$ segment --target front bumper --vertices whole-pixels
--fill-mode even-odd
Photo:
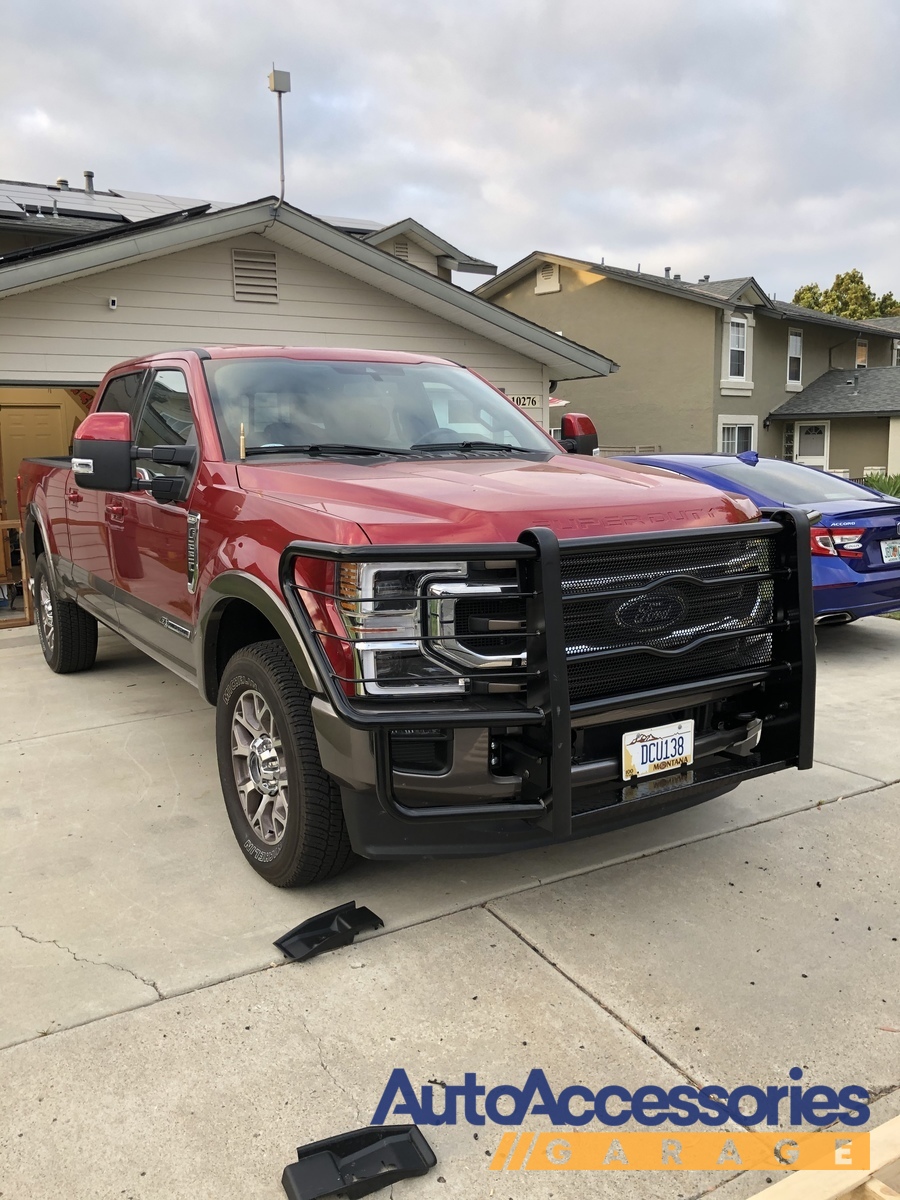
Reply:
[[[500,546],[340,547],[292,543],[282,558],[281,585],[308,648],[319,666],[327,694],[313,700],[313,714],[323,766],[341,785],[345,815],[354,849],[368,858],[488,854],[564,841],[696,804],[728,791],[744,780],[792,766],[804,769],[812,765],[815,654],[806,514],[783,509],[762,522],[741,526],[559,542],[549,530],[527,530],[516,543]],[[481,693],[446,702],[370,701],[349,697],[340,686],[294,582],[293,560],[302,557],[347,561],[434,560],[443,554],[449,560],[516,559],[528,601],[527,692],[518,700]],[[762,661],[680,682],[679,663],[699,646],[707,664],[728,644],[723,633],[709,633],[680,650],[639,649],[673,663],[672,684],[617,689],[597,699],[570,699],[569,666],[591,660],[615,673],[626,650],[574,651],[566,646],[561,556],[628,549],[637,559],[661,545],[688,553],[699,538],[773,538],[776,554],[770,575],[774,598],[766,623],[749,626],[740,636],[769,639],[770,655]],[[691,767],[638,782],[623,782],[619,752],[621,733],[686,717],[695,720],[695,760]],[[447,761],[429,770],[410,769],[397,761],[399,735],[427,740],[440,734],[452,747]],[[705,581],[685,569],[660,577],[702,590]]]

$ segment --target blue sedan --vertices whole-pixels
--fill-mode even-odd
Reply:
[[[811,531],[812,575],[817,623],[837,624],[900,609],[900,500],[817,469],[775,459],[762,458],[753,450],[736,455],[714,454],[665,454],[621,456],[627,461],[670,471],[750,498],[760,507],[800,506],[819,514]]]

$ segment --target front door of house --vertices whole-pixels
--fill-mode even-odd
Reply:
[[[799,422],[795,423],[794,460],[799,463],[827,470],[830,436],[830,422]]]

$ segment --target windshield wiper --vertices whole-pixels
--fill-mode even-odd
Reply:
[[[315,444],[291,445],[268,444],[259,446],[247,446],[245,452],[245,456],[288,453],[306,453],[311,455],[328,454],[344,454],[374,456],[379,455],[406,455],[412,452],[404,448],[381,447],[334,443],[317,443]]]
[[[421,442],[412,445],[411,450],[415,451],[428,450],[443,450],[447,449],[456,450],[487,449],[501,450],[509,452],[533,453],[536,449],[505,443],[499,443],[482,440],[467,440],[454,442]]]

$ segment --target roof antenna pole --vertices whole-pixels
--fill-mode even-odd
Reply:
[[[273,67],[268,79],[269,90],[277,94],[278,133],[280,176],[280,189],[278,203],[275,211],[283,204],[285,188],[284,147],[283,130],[282,101],[283,94],[291,91],[290,72],[277,70]]]
[[[245,428],[244,423],[240,422],[239,449],[239,456],[242,461],[246,458],[246,451]]]

